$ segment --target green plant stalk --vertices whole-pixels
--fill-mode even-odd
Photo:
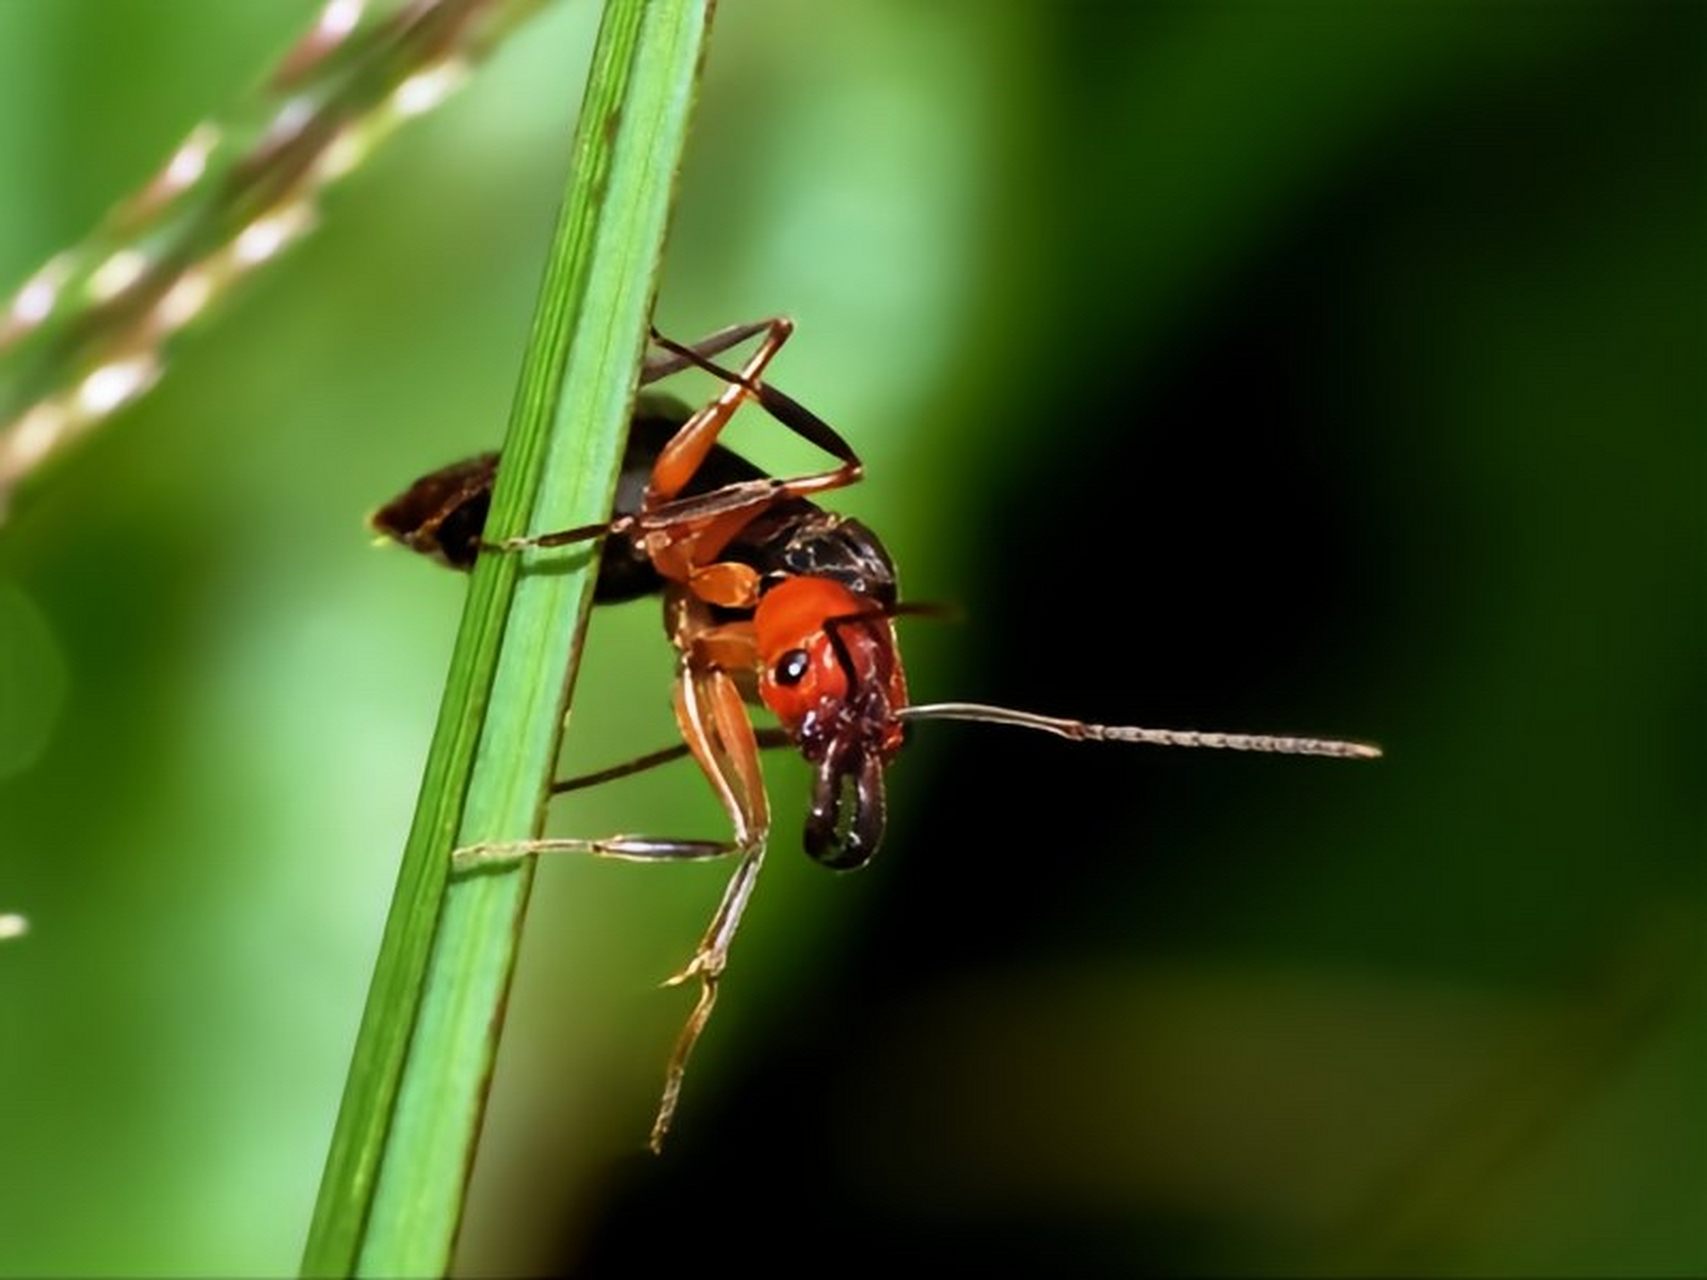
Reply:
[[[444,1273],[454,1246],[532,877],[531,861],[449,878],[451,849],[483,841],[515,841],[539,834],[593,586],[596,557],[588,546],[482,557],[473,576],[444,701],[306,1247],[302,1270],[309,1275]],[[667,222],[710,19],[712,0],[610,0],[603,19],[576,136],[571,179],[531,334],[487,528],[489,539],[595,523],[608,517],[645,341]]]

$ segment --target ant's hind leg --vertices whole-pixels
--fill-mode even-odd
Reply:
[[[755,326],[738,326],[692,347],[682,346],[652,330],[652,341],[667,353],[671,371],[692,365],[724,378],[726,385],[717,398],[694,414],[661,450],[654,464],[645,505],[649,507],[676,497],[691,482],[743,400],[752,395],[767,365],[793,333],[793,321],[779,316]],[[707,358],[721,348],[714,343],[726,337],[730,346],[760,331],[766,335],[737,374],[727,374]]]
[[[693,367],[744,342],[757,335],[780,327],[792,329],[792,321],[785,317],[770,317],[759,321],[727,326],[691,344],[679,344],[658,334],[654,327],[648,342],[658,350],[648,350],[643,363],[639,385],[645,386],[688,368]]]
[[[764,369],[793,332],[793,321],[780,317],[758,325],[740,326],[725,333],[740,335],[737,341],[768,327],[769,335],[739,371],[730,370],[708,358],[717,351],[708,341],[687,348],[653,330],[652,341],[678,359],[673,368],[694,366],[726,382],[724,393],[689,420],[658,456],[647,506],[653,507],[676,496],[689,481],[738,406],[743,393],[754,398],[774,420],[836,459],[840,465],[833,471],[792,483],[796,496],[852,484],[859,479],[863,468],[857,454],[836,430],[797,401],[761,379]]]

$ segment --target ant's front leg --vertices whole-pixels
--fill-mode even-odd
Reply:
[[[622,835],[597,840],[557,838],[467,846],[452,855],[459,872],[548,852],[577,852],[638,861],[672,861],[735,855],[739,860],[693,956],[665,984],[674,986],[697,978],[700,992],[672,1051],[649,1143],[657,1151],[672,1121],[689,1059],[712,1014],[728,955],[763,865],[770,818],[759,759],[760,737],[752,725],[732,671],[752,664],[751,627],[744,624],[711,625],[706,604],[679,587],[666,593],[666,608],[681,659],[674,700],[677,723],[684,740],[731,819],[734,839],[726,841],[678,840]]]
[[[516,841],[486,841],[460,847],[452,852],[453,870],[464,872],[512,862],[541,853],[571,852],[632,861],[693,861],[747,853],[764,845],[770,820],[759,757],[760,746],[779,745],[781,735],[769,729],[762,734],[751,725],[737,683],[716,661],[719,656],[747,663],[753,645],[745,624],[710,625],[703,603],[685,593],[672,592],[665,608],[684,655],[674,694],[675,714],[684,743],[599,774],[552,785],[551,794],[582,788],[692,753],[732,822],[733,840],[676,839],[624,834],[601,838],[547,837]]]
[[[705,605],[696,600],[667,600],[683,657],[676,690],[676,714],[683,737],[732,819],[741,858],[692,957],[665,985],[676,985],[697,977],[700,992],[673,1048],[649,1146],[658,1152],[672,1121],[689,1059],[715,1007],[719,979],[763,865],[770,822],[756,736],[737,685],[728,668],[712,664],[721,649],[729,657],[752,645],[740,624],[728,627],[704,626]]]

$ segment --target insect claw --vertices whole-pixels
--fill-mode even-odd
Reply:
[[[722,970],[724,958],[721,952],[702,951],[695,956],[684,971],[665,985],[672,985],[697,972],[701,979],[701,988],[694,1008],[680,1032],[666,1071],[665,1083],[648,1142],[653,1155],[659,1154],[676,1110],[688,1060],[714,1008],[718,994],[717,979]]]
[[[726,954],[720,951],[702,951],[695,954],[683,968],[659,984],[667,988],[679,986],[697,977],[708,986],[715,984],[726,967]]]

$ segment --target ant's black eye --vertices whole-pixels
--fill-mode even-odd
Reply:
[[[797,648],[784,653],[776,665],[773,678],[778,685],[788,687],[796,685],[805,677],[810,665],[810,658],[806,650]]]

